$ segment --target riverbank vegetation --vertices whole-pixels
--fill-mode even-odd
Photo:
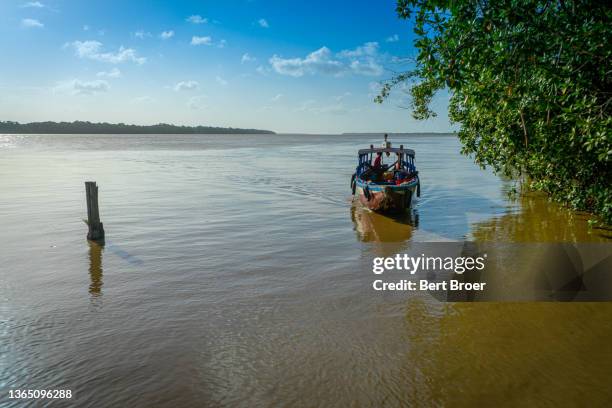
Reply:
[[[612,138],[610,111],[612,107],[612,10],[606,2],[592,1],[511,0],[496,2],[481,0],[454,1],[442,0],[399,0],[396,5],[399,17],[413,21],[417,53],[413,70],[399,74],[384,84],[377,101],[382,102],[396,85],[409,83],[413,116],[418,119],[426,119],[436,114],[428,107],[435,93],[442,89],[450,90],[449,118],[461,126],[458,135],[463,145],[462,153],[472,155],[480,166],[490,166],[499,173],[510,175],[520,172],[530,188],[548,193],[550,197],[573,208],[597,213],[607,224],[612,223]]]
[[[0,123],[0,132],[6,133],[27,134],[274,134],[273,131],[266,130],[216,127],[204,126],[180,126],[162,123],[154,125],[138,125],[102,123],[94,123],[85,121],[63,122],[37,122],[21,124],[17,122],[5,121]]]

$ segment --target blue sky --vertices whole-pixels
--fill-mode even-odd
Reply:
[[[381,80],[391,78],[392,72],[411,68],[405,57],[414,56],[410,23],[396,18],[394,1],[317,1],[301,2],[246,0],[236,1],[64,1],[60,0],[20,1],[2,0],[0,6],[0,120],[34,121],[51,120],[84,120],[149,124],[162,122],[180,124],[263,128],[283,132],[305,133],[447,131],[451,129],[446,112],[449,94],[441,93],[434,101],[433,108],[440,114],[437,118],[423,122],[413,120],[405,108],[408,104],[405,92],[397,90],[383,106],[372,102]]]

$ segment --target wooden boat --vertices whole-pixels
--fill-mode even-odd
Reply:
[[[369,149],[362,149],[358,151],[358,165],[351,179],[351,186],[353,194],[364,206],[371,210],[382,213],[402,213],[411,207],[414,195],[420,197],[420,181],[414,162],[415,154],[414,150],[404,149],[402,144],[399,148],[374,148],[372,144]],[[394,155],[395,162],[389,165],[372,166],[373,158],[380,153]]]

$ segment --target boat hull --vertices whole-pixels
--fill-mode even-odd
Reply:
[[[417,181],[412,182],[399,185],[380,185],[372,183],[366,183],[358,181],[355,191],[355,196],[363,206],[373,211],[384,213],[401,213],[411,208],[412,200],[417,188]]]

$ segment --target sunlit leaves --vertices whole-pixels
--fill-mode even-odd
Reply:
[[[612,138],[610,112],[612,105],[612,27],[612,9],[603,2],[587,1],[562,1],[510,0],[495,2],[483,1],[399,0],[396,7],[399,17],[413,20],[417,54],[415,71],[399,75],[384,85],[377,101],[382,102],[397,84],[410,83],[413,117],[426,120],[434,114],[428,107],[437,90],[445,88],[451,91],[449,114],[451,121],[460,124],[459,137],[463,144],[463,152],[473,156],[476,163],[506,174],[523,174],[532,187],[548,192],[552,197],[573,207],[598,212],[608,223],[612,222]]]

